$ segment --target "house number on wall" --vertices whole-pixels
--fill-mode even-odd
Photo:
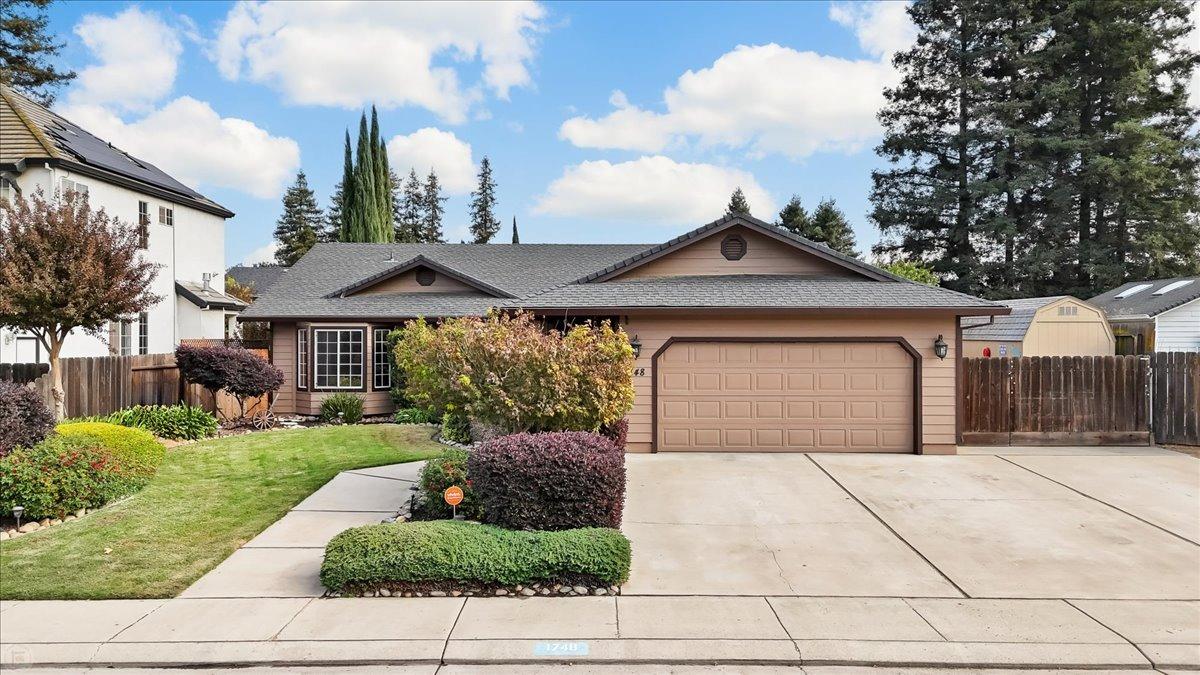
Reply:
[[[633,369],[633,375],[636,377],[640,377],[645,375],[645,369],[641,367]]]

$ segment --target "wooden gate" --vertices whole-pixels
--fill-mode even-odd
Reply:
[[[1076,357],[972,358],[963,359],[962,426],[963,443],[970,445],[1083,445],[1148,444],[1150,440],[1151,398],[1151,372],[1149,359],[1132,356]]]
[[[1152,354],[1153,387],[1151,391],[1153,430],[1156,442],[1161,443],[1200,445],[1200,353],[1168,352]]]

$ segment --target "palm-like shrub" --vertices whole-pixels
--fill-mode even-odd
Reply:
[[[363,399],[355,395],[343,392],[334,394],[323,401],[320,408],[320,419],[325,422],[339,422],[347,424],[356,424],[362,419],[364,412],[364,404]]]

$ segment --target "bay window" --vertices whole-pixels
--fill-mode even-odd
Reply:
[[[313,329],[313,336],[315,347],[315,371],[314,384],[319,389],[363,389],[364,329],[338,328],[340,329]]]

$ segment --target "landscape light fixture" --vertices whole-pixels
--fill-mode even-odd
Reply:
[[[948,353],[948,345],[944,340],[942,335],[939,335],[934,343],[934,353],[940,360],[944,360]]]
[[[630,341],[630,345],[632,348],[635,359],[639,358],[642,344],[636,334]]]
[[[14,506],[12,509],[12,514],[17,522],[17,527],[20,528],[20,521],[23,514],[24,510],[23,506]]]

